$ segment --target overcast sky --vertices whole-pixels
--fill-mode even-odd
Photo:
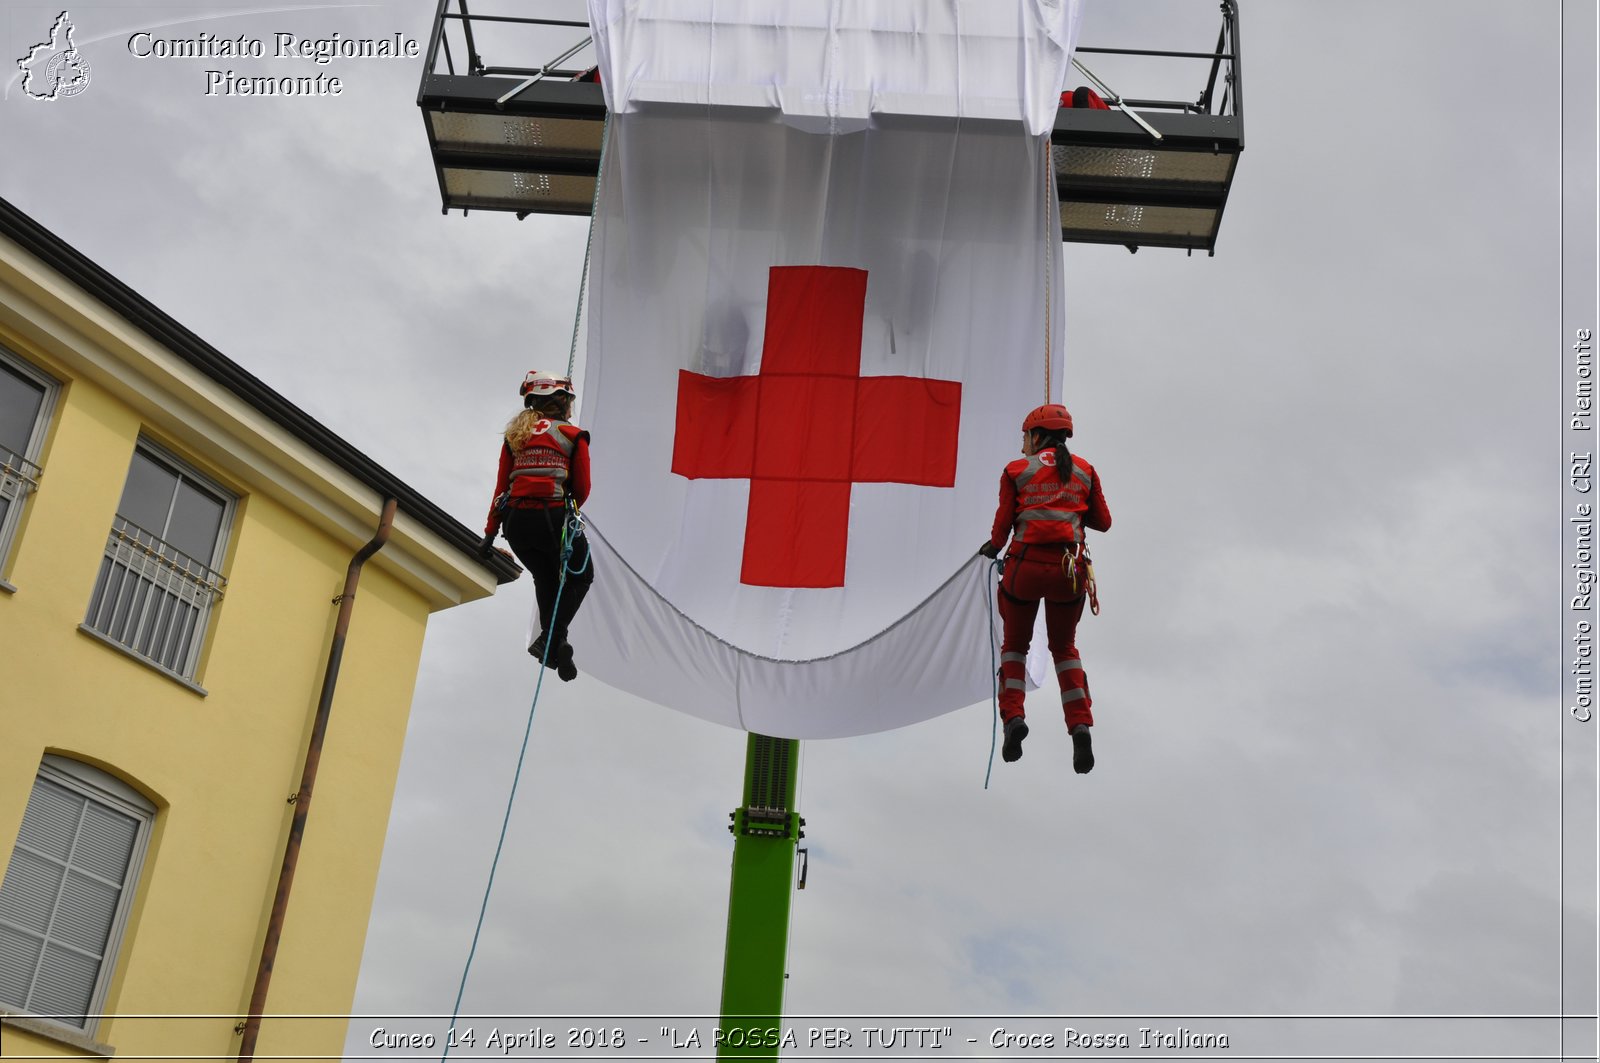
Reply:
[[[801,795],[811,872],[794,906],[787,1008],[792,1015],[1553,1015],[1561,1005],[1560,825],[1563,727],[1568,765],[1567,1010],[1594,1011],[1593,727],[1568,723],[1563,704],[1564,336],[1584,319],[1561,314],[1559,3],[1244,1],[1246,142],[1215,257],[1068,245],[1067,391],[1081,452],[1099,468],[1116,527],[1095,545],[1104,609],[1078,639],[1096,697],[1096,771],[1075,777],[1064,729],[1036,725],[1022,762],[988,766],[992,711],[986,703],[895,733],[804,745]],[[93,82],[81,96],[41,105],[11,84],[0,108],[0,193],[460,519],[476,527],[492,487],[498,435],[526,368],[566,364],[587,219],[442,215],[416,92],[419,62],[336,61],[344,94],[316,100],[206,98],[203,61],[133,59],[129,33],[203,17],[165,32],[427,37],[434,4],[421,0],[295,6],[125,2],[70,7]],[[581,679],[544,686],[518,799],[464,1010],[489,1015],[714,1015],[718,1004],[733,810],[740,798],[744,737]],[[524,581],[431,621],[356,1004],[359,1013],[448,1013],[455,997],[536,676],[522,648],[532,588]],[[1551,1023],[1458,1023],[1435,1041],[1402,1020],[1353,1028],[1329,1021],[1255,1043],[1264,1052],[1557,1052]],[[1083,44],[1205,50],[1216,40],[1217,7],[1206,0],[1087,0]],[[0,27],[9,60],[46,32],[61,6],[9,0]],[[1195,1018],[1189,1028],[1232,1031],[1235,1054],[1261,1025]],[[234,63],[244,73],[307,73],[306,63]],[[1029,698],[1032,719],[1053,719],[1049,692]],[[372,1022],[355,1021],[349,1051],[359,1056]],[[1593,189],[1593,158],[1567,172]],[[547,55],[490,57],[529,66]]]

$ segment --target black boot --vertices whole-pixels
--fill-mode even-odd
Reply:
[[[1029,729],[1023,717],[1018,716],[1012,718],[1005,723],[1003,731],[1004,739],[1002,750],[1002,759],[1007,762],[1014,762],[1022,757],[1022,742],[1027,736]]]
[[[557,671],[559,677],[564,681],[569,682],[576,678],[578,672],[573,662],[573,652],[569,643],[562,641],[551,650],[547,659],[545,650],[547,639],[546,634],[540,634],[528,648],[528,653],[547,667]]]
[[[1088,774],[1092,769],[1095,763],[1091,743],[1090,728],[1086,725],[1081,724],[1073,728],[1071,735],[1073,743],[1073,767],[1075,772],[1079,774]]]
[[[577,677],[578,671],[573,661],[573,650],[569,643],[563,641],[553,653],[554,665],[560,679],[565,682],[571,682]]]

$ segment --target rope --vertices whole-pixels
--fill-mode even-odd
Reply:
[[[1044,403],[1052,402],[1052,348],[1053,340],[1051,316],[1051,307],[1053,251],[1052,237],[1048,231],[1052,190],[1050,142],[1047,135],[1043,140],[1044,181],[1042,181],[1044,200],[1043,218],[1046,229],[1044,244],[1045,252],[1044,274],[1045,334],[1045,390]]]
[[[583,564],[579,569],[573,570],[567,567],[575,541],[584,535],[586,520],[569,495],[566,500],[567,515],[563,525],[561,552],[562,575],[561,582],[558,586],[558,595],[567,575],[580,575],[585,572],[592,561],[592,552],[586,552]],[[553,606],[552,617],[556,613]]]
[[[1052,366],[1053,344],[1052,315],[1052,284],[1053,248],[1049,225],[1051,198],[1053,184],[1051,180],[1052,160],[1049,140],[1047,135],[1042,141],[1042,157],[1044,177],[1041,183],[1043,206],[1042,220],[1045,228],[1044,251],[1044,403],[1052,402]],[[991,590],[986,588],[986,599],[989,604],[989,616],[993,711],[991,730],[991,745],[983,788],[988,789],[992,769],[996,739],[999,727],[998,704],[998,670],[994,655],[994,621],[995,609]],[[1001,571],[1001,561],[997,558],[991,562],[997,574]]]
[[[532,725],[553,640],[549,638],[547,631],[539,676],[531,704],[499,834],[467,958],[462,973],[450,1020],[450,1029],[454,1028],[460,1015],[460,1007],[485,920],[487,907],[504,844],[529,741]],[[582,531],[583,519],[569,503],[568,519],[564,521],[560,557],[561,574],[551,613],[552,624],[559,613],[559,604],[569,572],[574,575],[581,574],[587,567],[591,557],[586,555],[583,568],[572,570],[568,568],[573,542]],[[447,1037],[440,1063],[448,1058],[452,1039]],[[575,524],[577,530],[569,540],[568,529]]]
[[[567,379],[571,379],[574,371],[577,341],[583,313],[583,308],[592,250],[593,235],[608,138],[609,114],[608,110],[602,124],[602,144],[595,184],[595,190],[591,205],[591,212],[582,271],[580,275],[580,285],[566,375]]]
[[[995,655],[995,606],[992,586],[986,583],[986,601],[989,606],[988,613],[992,684],[991,688],[992,700],[991,744],[983,789],[988,790],[999,728],[998,701],[998,688],[999,684],[998,665]],[[997,575],[1001,572],[1002,562],[996,558],[991,561],[991,566]]]
[[[1043,217],[1046,230],[1044,262],[1045,356],[1044,360],[1045,404],[1052,402],[1052,365],[1053,341],[1051,308],[1053,251],[1051,235],[1048,231],[1053,183],[1051,179],[1052,160],[1049,140],[1047,136],[1042,140],[1043,150],[1044,179],[1042,183],[1044,208]],[[986,600],[989,606],[989,621],[993,711],[991,727],[991,746],[983,788],[988,789],[990,780],[999,725],[998,702],[999,675],[994,651],[995,639],[994,621],[995,609],[992,588],[986,587]],[[1088,579],[1093,612],[1098,616],[1098,598],[1093,592],[1092,568]],[[1002,563],[998,557],[991,562],[997,575],[1001,571]]]

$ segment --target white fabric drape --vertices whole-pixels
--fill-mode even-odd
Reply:
[[[805,661],[776,660],[742,650],[691,622],[626,565],[593,522],[588,528],[598,574],[575,629],[586,670],[604,662],[603,680],[612,686],[712,722],[774,736],[805,739],[841,737],[890,729],[989,699],[998,657],[999,620],[996,615],[992,653],[985,617],[994,594],[989,561],[975,556],[925,601],[878,635],[835,656]]]
[[[1045,395],[1046,349],[1059,393],[1063,323],[1059,223],[1045,137],[1028,135],[1022,122],[878,114],[857,133],[821,135],[775,111],[659,105],[647,97],[614,104],[593,236],[588,341],[579,419],[592,433],[595,585],[572,633],[583,671],[643,698],[717,722],[783,737],[833,737],[888,730],[988,699],[992,675],[986,563],[974,557],[992,522],[1000,471],[1018,452],[1021,417]],[[851,482],[838,521],[844,540],[841,586],[750,586],[746,553],[770,548],[746,539],[746,521],[755,509],[749,477],[673,472],[682,411],[717,445],[719,429],[685,392],[684,372],[734,385],[763,373],[769,284],[773,267],[829,266],[866,272],[858,368],[865,397],[876,378],[909,378],[903,406],[927,406],[920,391],[960,386],[950,482]],[[757,419],[756,448],[856,446],[856,464],[916,467],[949,439],[894,407],[858,417],[852,400],[814,403],[802,428]],[[663,60],[654,21],[616,19],[643,4],[591,0],[609,92],[662,80],[637,73]],[[1040,52],[1023,69],[1054,61],[1054,39],[1036,33],[1011,38],[1013,76],[1019,47]],[[769,399],[795,384],[770,376],[759,381]],[[718,34],[706,63],[717,70],[729,36]],[[716,15],[747,6],[717,0]],[[1018,9],[1037,13],[1053,6],[1040,0]],[[1029,661],[1036,681],[1049,666]]]
[[[631,113],[652,104],[689,104],[770,109],[809,129],[847,132],[864,128],[871,116],[942,116],[1021,121],[1032,135],[1050,130],[1082,16],[1079,0],[923,0],[889,3],[879,0],[590,0],[589,11],[611,114]]]

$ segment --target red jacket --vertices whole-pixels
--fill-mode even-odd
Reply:
[[[502,445],[494,495],[496,499],[509,491],[510,505],[516,507],[561,505],[568,496],[581,507],[590,493],[589,434],[575,425],[555,420],[541,420],[525,444],[514,451],[507,442]],[[502,517],[491,505],[485,532],[491,536],[498,531]]]
[[[1072,469],[1064,481],[1055,465],[1055,450],[1047,449],[1032,456],[1011,462],[1001,476],[999,503],[989,542],[998,549],[1014,531],[1014,541],[1021,544],[1082,542],[1084,528],[1106,532],[1112,523],[1097,473],[1085,459],[1072,454]]]

